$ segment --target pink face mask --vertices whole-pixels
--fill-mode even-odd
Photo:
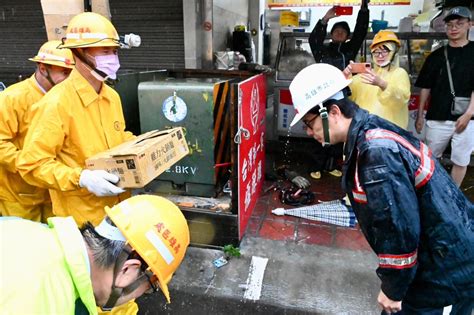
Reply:
[[[95,56],[96,69],[97,69],[105,73],[107,76],[104,80],[108,78],[115,80],[116,78],[116,74],[120,66],[118,55],[114,54],[109,54],[111,55],[103,55]]]

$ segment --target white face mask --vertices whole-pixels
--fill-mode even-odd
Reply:
[[[379,67],[383,67],[381,68],[388,66],[390,64],[391,60],[389,60],[391,59],[387,60],[379,64],[378,63]]]
[[[114,54],[111,54],[107,55],[103,55],[95,56],[96,69],[97,69],[103,72],[107,75],[104,79],[105,80],[109,78],[115,80],[116,78],[116,74],[120,66],[118,55]]]

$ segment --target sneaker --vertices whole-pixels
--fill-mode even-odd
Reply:
[[[321,172],[317,171],[315,172],[311,172],[310,175],[313,179],[320,179],[321,177]]]
[[[329,172],[327,172],[333,176],[337,177],[341,177],[342,176],[342,172],[336,169],[333,170]]]

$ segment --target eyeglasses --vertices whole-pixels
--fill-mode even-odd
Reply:
[[[467,22],[458,22],[454,23],[447,23],[446,26],[447,29],[459,29],[463,27],[466,23]]]
[[[380,57],[384,57],[388,55],[389,51],[387,50],[377,50],[379,51],[375,51],[371,52],[373,56]]]
[[[314,121],[318,116],[316,114],[314,117],[309,120],[303,120],[301,121],[305,124],[304,128],[305,130],[308,129],[312,129],[312,125]]]

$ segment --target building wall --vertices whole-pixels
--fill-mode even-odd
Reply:
[[[227,47],[232,51],[232,33],[235,25],[241,24],[247,26],[249,18],[248,14],[249,0],[214,0],[213,3],[213,51],[225,51]]]

